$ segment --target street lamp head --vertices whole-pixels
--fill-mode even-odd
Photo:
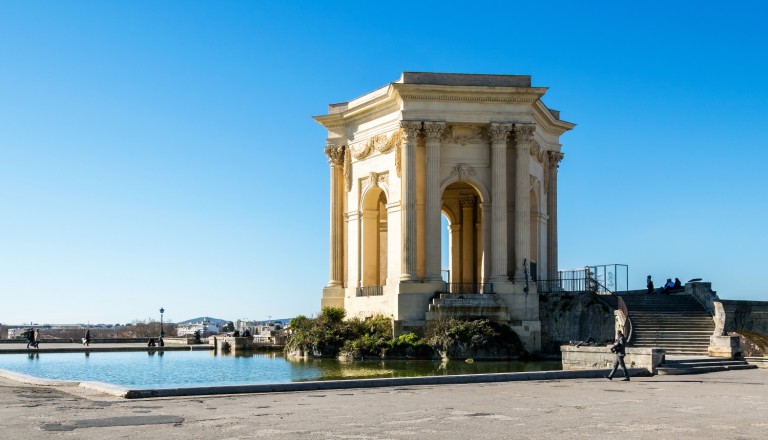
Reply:
[[[164,308],[161,307],[159,311],[160,311],[161,314],[165,313],[164,312]]]

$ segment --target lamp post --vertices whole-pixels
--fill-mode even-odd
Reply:
[[[160,326],[160,338],[162,339],[164,335],[163,324],[163,318],[164,308],[161,307],[159,311],[161,315]]]

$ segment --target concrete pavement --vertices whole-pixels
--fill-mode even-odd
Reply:
[[[635,378],[630,382],[609,381],[602,379],[572,379],[478,384],[402,386],[381,388],[125,400],[78,387],[28,385],[0,378],[0,437],[12,439],[85,438],[114,439],[244,439],[248,438],[313,439],[357,438],[364,439],[530,439],[553,438],[576,439],[716,439],[764,439],[768,434],[768,368],[687,376],[663,376]]]

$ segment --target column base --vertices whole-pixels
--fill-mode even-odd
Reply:
[[[342,286],[330,287],[330,286],[323,289],[323,295],[321,301],[321,307],[337,307],[344,308],[345,290]]]

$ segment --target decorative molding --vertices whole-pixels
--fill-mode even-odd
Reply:
[[[509,135],[513,128],[513,125],[510,123],[491,123],[488,132],[490,139],[491,144],[506,144]]]
[[[451,169],[450,175],[456,175],[459,181],[463,180],[470,176],[475,176],[476,172],[474,168],[462,163],[456,165]]]
[[[475,125],[463,125],[458,124],[447,127],[444,133],[444,140],[449,143],[453,143],[463,145],[481,143],[487,141],[488,135],[485,128]]]
[[[402,165],[401,160],[402,162],[402,142],[401,142],[396,145],[395,150],[395,164],[396,174],[399,179],[401,176],[401,171]]]
[[[334,165],[342,165],[343,163],[346,146],[340,145],[328,144],[324,149],[326,156],[327,154],[329,164]]]
[[[428,121],[424,123],[424,132],[428,141],[435,142],[440,142],[443,137],[448,130],[445,122],[440,122]]]
[[[345,182],[345,188],[348,193],[352,187],[352,172],[351,159],[352,155],[351,153],[351,149],[347,148],[345,151],[344,163],[343,174]]]
[[[488,102],[511,103],[533,103],[537,101],[539,97],[531,96],[527,97],[511,98],[472,96],[433,95],[426,95],[404,94],[400,96],[405,100],[434,101],[447,101],[473,103],[474,102]]]

